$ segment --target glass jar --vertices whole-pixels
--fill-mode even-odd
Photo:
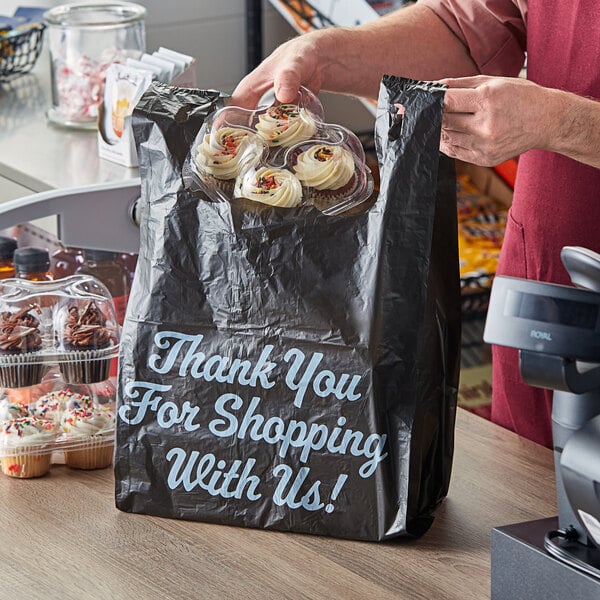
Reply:
[[[84,128],[93,128],[97,126],[98,108],[102,98],[104,87],[105,71],[111,63],[125,63],[128,57],[139,58],[145,50],[145,8],[137,4],[125,2],[109,2],[105,3],[78,3],[61,5],[46,11],[44,17],[47,28],[51,64],[52,106],[48,112],[48,119],[61,125]]]

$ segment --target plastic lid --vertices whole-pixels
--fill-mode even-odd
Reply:
[[[264,95],[255,111],[229,105],[208,116],[197,136],[184,166],[184,183],[193,191],[203,191],[213,201],[234,201],[250,207],[252,202],[269,205],[278,209],[299,208],[310,205],[325,215],[338,215],[361,204],[371,197],[374,185],[361,142],[350,130],[324,121],[324,110],[319,100],[309,89],[301,87],[294,103],[281,104],[275,98],[274,92]]]
[[[50,264],[50,259],[48,250],[43,248],[33,247],[23,247],[14,251],[14,258],[15,270],[23,272],[35,272],[48,271]]]
[[[14,238],[8,237],[0,236],[0,260],[12,259],[14,253],[17,248],[17,243]]]
[[[117,253],[111,251],[92,249],[84,249],[83,252],[85,260],[100,261],[115,261],[117,258]]]
[[[111,359],[117,356],[120,337],[120,329],[114,302],[108,289],[100,280],[92,276],[80,274],[56,280],[37,281],[24,278],[11,278],[0,281],[0,325],[4,334],[0,349],[0,386],[4,388],[20,388],[39,384],[50,366],[57,366],[64,383],[89,385],[107,381],[110,375]]]

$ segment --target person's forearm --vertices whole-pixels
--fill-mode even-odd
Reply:
[[[559,153],[578,161],[600,169],[600,101],[557,90],[548,90],[547,95],[554,108],[549,114],[549,121],[546,128],[548,134],[542,147],[544,149]]]
[[[427,7],[416,5],[400,10],[366,25],[354,28],[325,29],[314,34],[314,49],[324,61],[322,65],[322,89],[373,98],[377,97],[381,78],[384,73],[417,79],[434,80],[446,77],[455,77],[478,74],[478,70],[465,47],[436,14]]]

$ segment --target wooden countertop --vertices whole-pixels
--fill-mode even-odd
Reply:
[[[121,513],[114,506],[112,470],[78,471],[55,465],[45,478],[21,481],[0,475],[0,516],[2,580],[0,597],[13,600],[122,599],[294,599],[442,599],[479,600],[490,596],[489,538],[492,527],[556,515],[556,504],[552,452],[459,408],[454,467],[449,496],[438,509],[432,528],[419,540],[401,540],[377,544],[295,534],[263,531]]]

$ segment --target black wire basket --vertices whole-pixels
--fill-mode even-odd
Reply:
[[[40,24],[35,24],[20,32],[15,35],[8,37],[0,37],[0,82],[5,82],[15,78],[31,70],[38,58],[42,48],[44,25]]]

